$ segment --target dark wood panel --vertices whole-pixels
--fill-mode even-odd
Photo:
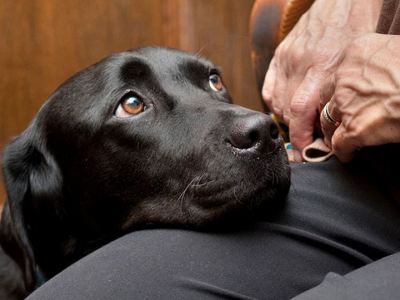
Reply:
[[[179,48],[203,55],[221,65],[224,71],[224,79],[236,103],[251,108],[261,110],[260,100],[256,88],[255,78],[251,69],[248,26],[253,0],[124,0],[112,1],[108,0],[90,1],[75,0],[63,1],[33,0],[1,0],[0,5],[0,96],[0,150],[4,147],[11,137],[17,135],[23,131],[48,97],[63,81],[81,69],[112,53],[144,45],[159,45]],[[0,204],[5,196],[3,185],[0,184]]]
[[[259,94],[257,92],[255,78],[251,67],[250,50],[249,27],[250,14],[254,1],[250,1],[240,0],[236,1],[228,0],[204,0],[200,1],[194,0],[185,1],[184,14],[182,22],[186,32],[181,34],[181,47],[192,52],[198,52],[202,55],[211,59],[222,67],[224,79],[236,104],[257,110],[262,110]]]

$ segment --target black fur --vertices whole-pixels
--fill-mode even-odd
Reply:
[[[5,148],[3,160],[3,172],[8,196],[1,219],[0,238],[0,299],[21,299],[30,293],[39,285],[38,274],[48,279],[82,257],[114,239],[132,230],[157,226],[200,228],[214,227],[229,221],[239,221],[252,211],[259,211],[274,199],[279,199],[286,194],[289,184],[290,172],[282,141],[278,135],[275,123],[266,115],[233,105],[226,90],[214,91],[209,84],[210,72],[220,73],[218,68],[208,61],[178,50],[153,47],[147,47],[111,56],[77,74],[61,86],[48,100],[27,129]],[[127,118],[116,118],[115,111],[126,92],[134,93],[143,99],[147,107],[143,113]]]

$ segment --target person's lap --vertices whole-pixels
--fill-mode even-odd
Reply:
[[[266,218],[247,225],[243,229],[222,233],[207,233],[184,230],[161,229],[133,232],[107,245],[79,261],[52,279],[31,295],[29,299],[288,299],[321,283],[328,272],[343,275],[400,250],[400,213],[395,204],[388,200],[385,191],[379,190],[370,175],[351,166],[344,166],[333,158],[323,164],[292,164],[292,186],[285,206]]]

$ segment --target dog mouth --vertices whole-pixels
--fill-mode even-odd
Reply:
[[[258,162],[259,166],[256,170],[253,163],[250,173],[249,168],[232,170],[225,173],[211,174],[206,172],[194,177],[185,188],[179,197],[182,203],[188,203],[187,208],[189,211],[193,206],[198,210],[210,213],[211,212],[231,210],[239,210],[252,211],[263,205],[275,200],[277,195],[287,194],[286,193],[290,184],[290,168],[287,160],[278,147],[273,154],[266,157],[261,157]],[[275,160],[275,164],[269,164],[270,160]]]
[[[246,207],[250,207],[264,195],[267,201],[274,197],[275,191],[285,187],[284,181],[277,174],[269,174],[256,183],[251,181],[233,182],[227,182],[218,179],[205,183],[201,183],[190,187],[190,192],[193,198],[197,201],[199,205],[205,208],[214,208],[223,206],[228,204]]]
[[[275,176],[251,188],[245,188],[252,184],[252,182],[227,184],[218,180],[207,182],[203,182],[195,180],[196,183],[192,186],[188,187],[186,192],[181,198],[182,210],[189,216],[188,221],[191,226],[195,226],[201,228],[212,228],[216,224],[230,228],[230,226],[237,225],[252,219],[256,215],[260,216],[273,210],[276,203],[283,203],[284,197],[287,193],[289,186],[289,176],[284,180]]]

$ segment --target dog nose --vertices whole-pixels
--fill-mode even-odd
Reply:
[[[279,141],[279,132],[277,124],[273,120],[272,118],[264,114],[259,113],[241,117],[232,128],[229,134],[228,141],[234,148],[245,150],[253,150],[262,153],[265,151],[271,151],[275,149]]]

